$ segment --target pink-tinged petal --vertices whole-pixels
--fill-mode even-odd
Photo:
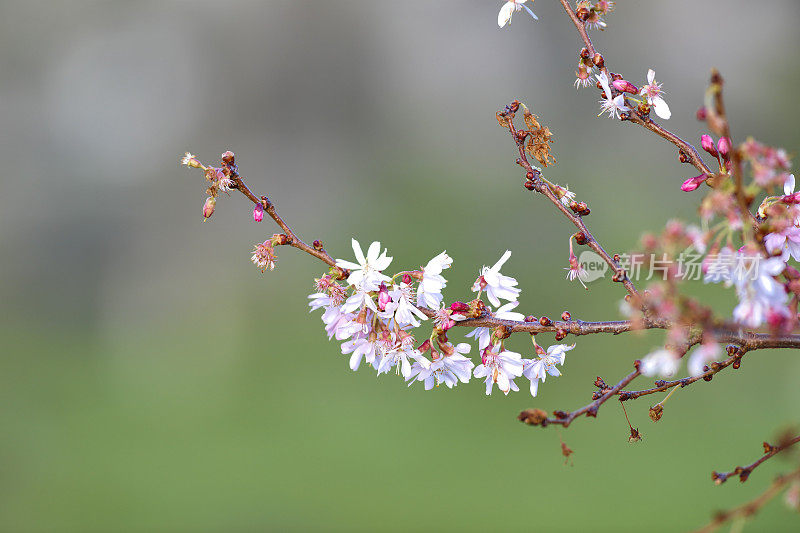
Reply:
[[[649,69],[647,75],[648,84],[653,84],[653,83],[655,79],[655,72],[653,69]]]
[[[786,180],[784,186],[784,191],[785,195],[789,195],[793,193],[795,188],[795,178],[794,174],[790,174],[788,178]]]

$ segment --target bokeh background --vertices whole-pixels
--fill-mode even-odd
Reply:
[[[255,224],[242,197],[222,198],[211,222],[202,223],[203,177],[177,165],[186,149],[211,162],[230,148],[253,189],[272,198],[302,238],[323,240],[333,256],[350,257],[350,236],[387,245],[397,268],[415,268],[445,248],[454,259],[446,299],[466,299],[478,268],[513,249],[506,271],[520,280],[523,312],[590,319],[618,319],[619,285],[597,282],[587,292],[563,279],[570,227],[543,199],[524,192],[513,146],[494,120],[494,112],[516,97],[526,102],[555,133],[557,165],[547,175],[577,191],[592,207],[590,226],[611,251],[630,250],[643,230],[658,230],[669,217],[692,217],[699,197],[678,190],[692,169],[678,164],[674,148],[636,128],[596,117],[598,94],[572,88],[578,37],[556,1],[535,2],[539,23],[519,12],[509,30],[496,28],[498,2],[369,1],[241,2],[0,2],[0,152],[4,164],[0,200],[0,334],[0,529],[5,531],[518,530],[684,530],[704,524],[712,511],[753,498],[785,464],[770,460],[744,484],[712,485],[709,472],[754,460],[763,441],[798,418],[800,360],[788,350],[749,355],[739,370],[675,394],[658,425],[647,418],[648,398],[627,405],[645,440],[631,446],[624,416],[612,401],[596,420],[582,419],[564,431],[526,427],[514,419],[523,408],[567,409],[586,404],[596,374],[614,382],[663,338],[660,333],[578,339],[560,378],[546,381],[535,400],[525,394],[485,396],[480,382],[428,392],[394,377],[352,371],[305,304],[321,265],[290,249],[281,249],[277,270],[263,275],[248,262],[252,245],[277,231],[269,223]],[[654,67],[674,113],[668,127],[693,140],[703,128],[694,118],[712,65],[723,71],[734,132],[797,151],[800,6],[795,2],[679,2],[618,2],[606,32],[593,34],[610,67],[637,83]],[[775,500],[759,516],[753,530],[798,530],[797,518]],[[734,295],[697,286],[729,312]],[[560,454],[560,436],[576,453],[567,465]],[[514,339],[512,346],[528,351],[527,339]]]

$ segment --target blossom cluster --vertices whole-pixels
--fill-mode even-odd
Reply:
[[[476,365],[469,357],[472,346],[466,342],[455,344],[448,339],[448,332],[458,321],[486,316],[523,322],[525,316],[512,310],[519,306],[517,280],[500,272],[512,253],[507,250],[492,267],[483,266],[472,287],[478,297],[469,303],[455,302],[449,306],[444,305],[442,291],[448,284],[442,273],[452,265],[452,258],[443,251],[418,270],[402,271],[390,276],[384,273],[394,259],[374,241],[365,252],[354,238],[352,244],[355,261],[336,259],[336,269],[316,280],[314,293],[309,296],[311,310],[323,309],[322,320],[329,338],[341,342],[341,353],[350,356],[349,367],[356,371],[366,363],[380,375],[394,371],[409,383],[422,382],[426,391],[441,384],[451,388],[474,377],[484,380],[487,395],[491,393],[495,385],[505,394],[520,389],[514,380],[520,377],[529,381],[531,394],[536,396],[540,380],[544,382],[547,376],[560,376],[558,365],[563,365],[566,352],[575,346],[555,345],[545,350],[533,341],[535,356],[529,359],[505,348],[502,336],[488,327],[477,327],[466,336],[477,341],[481,364]],[[421,342],[415,331],[430,318],[433,322],[431,331]],[[481,299],[485,295],[488,305]]]

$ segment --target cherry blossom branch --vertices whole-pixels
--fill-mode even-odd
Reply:
[[[738,465],[733,471],[727,472],[712,472],[712,478],[718,485],[724,483],[729,477],[738,475],[741,482],[745,482],[749,477],[753,470],[761,464],[772,457],[800,442],[800,435],[785,439],[775,446],[763,441],[764,455],[752,463],[744,467]]]
[[[789,473],[778,476],[772,483],[765,492],[753,500],[732,509],[725,511],[718,512],[709,524],[700,529],[696,530],[696,533],[701,533],[712,532],[728,521],[738,517],[746,518],[751,516],[758,512],[763,506],[773,498],[788,484],[792,481],[800,479],[800,468]]]
[[[507,128],[518,148],[519,156],[517,162],[526,172],[526,187],[544,195],[578,228],[585,242],[583,242],[603,259],[614,272],[613,281],[621,282],[632,296],[638,295],[638,291],[627,275],[624,268],[610,255],[604,249],[589,230],[580,214],[574,213],[564,205],[549,186],[542,180],[540,171],[532,166],[528,160],[525,148],[525,140],[526,136],[523,132],[516,129],[513,123],[513,115],[519,107],[520,103],[515,101],[507,107],[507,112],[501,115],[505,117]]]
[[[327,264],[338,271],[341,279],[346,277],[346,271],[336,266],[335,260],[324,250],[320,241],[315,241],[313,247],[303,242],[277,212],[273,203],[265,196],[258,197],[249,189],[235,164],[234,154],[228,151],[223,154],[223,163],[230,172],[230,177],[233,183],[229,188],[238,190],[253,203],[261,206],[264,210],[278,225],[284,232],[287,238],[281,244],[289,245],[303,251]]]
[[[641,329],[668,329],[672,325],[666,320],[656,318],[636,323],[629,321],[598,321],[594,322],[577,320],[553,321],[543,316],[539,321],[516,321],[496,318],[489,315],[456,322],[458,326],[502,328],[507,335],[518,332],[537,333],[551,332],[563,335],[570,334],[577,336],[601,333],[610,333],[615,335]],[[336,266],[336,262],[324,249],[320,241],[314,241],[313,248],[302,241],[288,223],[278,214],[274,204],[265,196],[258,197],[248,186],[235,165],[233,152],[226,152],[223,156],[223,163],[230,172],[232,183],[230,188],[238,190],[255,205],[262,207],[283,231],[286,237],[279,244],[289,245],[309,254],[337,270],[341,279],[347,278],[348,271]],[[789,335],[775,336],[738,330],[736,324],[715,332],[716,337],[722,342],[733,342],[751,349],[789,347],[800,348],[800,335]],[[580,216],[574,214],[565,208],[549,187],[540,180],[542,192],[568,218],[579,228],[586,238],[586,243],[614,268],[618,268],[613,258],[609,256],[592,235]],[[528,162],[524,149],[524,143],[517,140],[522,167],[531,172],[538,173]],[[420,311],[431,319],[435,314],[433,310],[419,306]],[[516,130],[511,130],[512,135],[517,139]],[[625,269],[620,269],[623,275]]]
[[[535,410],[524,411],[518,418],[529,425],[540,425],[544,427],[550,424],[559,424],[567,428],[574,419],[584,414],[590,417],[596,417],[600,406],[614,396],[619,396],[619,402],[636,399],[643,396],[665,391],[678,386],[682,388],[699,381],[711,381],[712,376],[731,365],[738,370],[742,358],[746,352],[766,348],[800,348],[800,335],[773,336],[747,332],[720,332],[713,333],[717,339],[723,342],[736,342],[740,345],[729,347],[730,357],[724,361],[711,363],[706,371],[699,375],[672,381],[657,380],[654,388],[635,391],[627,391],[623,389],[641,374],[640,369],[641,362],[638,360],[634,362],[635,371],[625,377],[613,387],[607,387],[599,377],[595,383],[601,390],[594,392],[594,401],[572,412],[555,411],[553,417],[547,417],[543,411]],[[701,342],[703,335],[697,335],[680,348],[684,355],[693,346]],[[539,412],[535,415],[531,414],[535,411]]]
[[[632,109],[630,113],[625,115],[628,121],[640,125],[675,145],[694,167],[704,174],[710,176],[714,174],[704,162],[693,145],[651,120],[648,116],[640,116],[637,110]],[[575,26],[592,58],[600,70],[608,75],[608,71],[603,56],[597,52],[589,36],[584,23],[579,19],[568,0],[559,0],[566,13]]]

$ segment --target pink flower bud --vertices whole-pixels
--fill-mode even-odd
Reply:
[[[257,204],[254,209],[253,212],[253,218],[255,222],[261,222],[263,219],[263,207],[261,204]]]
[[[701,145],[704,150],[716,158],[718,158],[719,155],[716,148],[715,148],[713,140],[711,136],[704,133],[701,137]]]
[[[381,283],[378,294],[378,309],[381,311],[385,311],[387,305],[391,302],[391,298],[388,292],[388,290],[385,284]]]
[[[613,87],[619,91],[628,93],[633,94],[639,94],[639,89],[634,85],[628,81],[623,79],[619,79],[612,82]]]
[[[701,175],[685,180],[681,186],[681,190],[688,192],[696,190],[708,177],[706,174],[701,174]]]
[[[730,139],[726,137],[723,137],[718,140],[717,147],[720,154],[725,160],[728,160],[731,146]]]
[[[464,313],[469,311],[470,310],[469,306],[465,303],[458,301],[457,301],[452,304],[451,304],[450,308],[453,312],[460,313]]]
[[[203,209],[203,215],[204,219],[210,218],[213,214],[215,210],[216,200],[212,197],[208,197],[204,204]]]
[[[404,273],[402,277],[402,280],[404,284],[410,285],[413,281],[413,279],[411,275],[407,273]]]

